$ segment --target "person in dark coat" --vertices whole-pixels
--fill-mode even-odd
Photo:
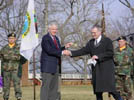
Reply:
[[[86,45],[86,46],[78,50],[74,51],[70,51],[66,50],[66,55],[70,55],[72,57],[80,56],[88,54],[90,54],[92,60],[96,60],[97,62],[95,66],[92,66],[92,80],[93,88],[94,92],[96,95],[97,100],[103,100],[102,94],[104,93],[102,92],[108,92],[114,96],[115,100],[123,100],[118,92],[117,93],[115,87],[114,66],[113,57],[114,53],[113,52],[113,48],[112,41],[107,37],[102,34],[102,28],[98,25],[96,25],[92,27],[91,32],[93,37]]]
[[[64,55],[64,51],[62,51],[66,48],[70,47],[72,43],[68,43],[64,46],[62,48],[59,40],[57,36],[56,35],[58,27],[57,26],[55,23],[51,23],[48,28],[48,32],[47,34],[43,36],[41,44],[42,49],[41,56],[41,62],[40,60],[41,66],[42,82],[40,97],[40,100],[60,100],[60,96],[58,92],[58,82],[59,70],[59,66],[61,62],[60,59],[61,61],[61,56]]]

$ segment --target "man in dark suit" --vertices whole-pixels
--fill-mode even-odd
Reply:
[[[72,43],[68,43],[63,47],[61,47],[60,42],[57,36],[56,37],[57,29],[57,25],[53,23],[49,25],[48,30],[48,34],[44,35],[42,39],[41,45],[42,49],[41,58],[40,64],[41,63],[42,82],[40,97],[40,100],[59,100],[60,98],[58,94],[58,82],[59,66],[60,63],[61,57],[64,53],[65,52],[61,50],[65,50],[64,49],[69,47],[73,44]]]
[[[86,45],[86,46],[78,50],[74,51],[70,51],[66,50],[66,55],[69,55],[73,57],[80,56],[88,54],[90,54],[92,60],[98,61],[97,62],[95,66],[92,65],[92,81],[94,92],[96,95],[97,100],[103,100],[102,94],[104,93],[102,92],[108,92],[114,96],[115,100],[122,100],[119,93],[117,91],[116,93],[115,84],[114,70],[113,53],[113,48],[112,41],[108,38],[103,35],[101,31],[102,31],[102,28],[98,25],[96,25],[92,27],[91,32],[93,37]]]

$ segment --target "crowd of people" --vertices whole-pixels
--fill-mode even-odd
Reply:
[[[112,95],[115,100],[132,100],[131,82],[131,78],[134,74],[133,72],[134,68],[133,62],[134,58],[134,53],[133,48],[129,46],[127,42],[127,38],[125,36],[121,36],[117,39],[118,43],[118,44],[117,48],[114,48],[113,45],[112,40],[104,35],[102,32],[102,28],[98,25],[94,25],[91,29],[91,31],[92,39],[89,40],[85,46],[78,50],[71,51],[66,48],[72,47],[73,43],[71,42],[67,43],[65,46],[61,46],[59,38],[56,36],[58,29],[58,25],[54,23],[51,23],[48,28],[48,32],[47,34],[43,36],[42,40],[41,45],[42,50],[40,59],[41,69],[42,85],[40,91],[40,100],[60,100],[60,94],[58,90],[58,83],[59,69],[61,66],[61,56],[67,56],[74,57],[86,55],[90,54],[92,61],[93,61],[97,62],[94,64],[92,64],[92,81],[93,91],[96,96],[96,100],[103,100],[103,92],[107,92]],[[20,55],[19,50],[19,46],[16,42],[16,34],[12,33],[8,35],[8,44],[1,49],[0,52],[0,58],[2,62],[2,66],[3,88],[3,96],[4,100],[9,100],[10,88],[11,81],[13,81],[13,84],[15,92],[15,96],[17,100],[21,100],[22,95],[20,83],[21,78],[22,74],[22,65],[27,61],[24,57]]]

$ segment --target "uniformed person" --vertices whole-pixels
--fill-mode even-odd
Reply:
[[[127,44],[126,37],[122,36],[118,38],[118,46],[115,50],[114,60],[115,62],[116,67],[115,68],[116,85],[117,91],[119,91],[123,99],[124,100],[131,100],[132,96],[131,85],[131,77],[130,79],[131,71],[132,64],[133,60],[132,62],[133,53],[133,49],[128,45]]]
[[[8,35],[8,44],[2,48],[0,52],[2,60],[2,66],[3,80],[4,84],[3,91],[4,92],[3,96],[4,100],[8,100],[9,99],[10,89],[11,81],[13,81],[13,84],[15,92],[15,97],[18,99],[16,100],[21,100],[22,94],[21,88],[20,85],[21,76],[22,66],[20,66],[24,63],[25,63],[26,60],[23,60],[23,62],[21,62],[22,60],[22,56],[20,54],[19,50],[19,46],[20,45],[16,44],[16,35],[13,33],[12,33]]]

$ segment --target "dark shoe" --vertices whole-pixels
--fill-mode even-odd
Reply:
[[[4,98],[4,100],[8,100],[8,98]]]
[[[21,97],[18,97],[17,100],[21,100]]]

